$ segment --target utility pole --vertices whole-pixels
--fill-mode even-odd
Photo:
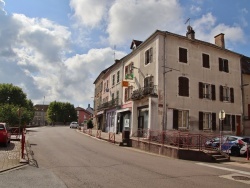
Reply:
[[[45,125],[44,112],[45,111],[44,106],[45,97],[44,95],[43,106],[43,110],[42,108],[43,112],[43,118],[42,116],[43,120],[43,127]]]

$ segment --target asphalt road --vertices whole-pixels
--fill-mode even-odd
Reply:
[[[116,187],[143,188],[152,187],[182,187],[189,188],[200,187],[207,188],[216,187],[237,188],[250,186],[250,168],[239,166],[233,166],[226,164],[201,163],[190,161],[179,160],[161,156],[146,153],[130,148],[119,147],[110,143],[92,138],[67,127],[42,127],[33,129],[28,132],[28,138],[36,161],[35,165],[27,166],[21,169],[10,172],[0,175],[0,187],[55,187],[59,188],[64,187],[105,187],[109,188]],[[9,186],[7,180],[10,176],[12,184]]]

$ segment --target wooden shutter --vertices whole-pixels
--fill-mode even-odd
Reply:
[[[250,104],[248,104],[248,119],[250,119]]]
[[[199,112],[199,130],[203,130],[203,112]]]
[[[220,86],[220,101],[223,101],[223,86]]]
[[[212,113],[212,130],[215,131],[216,129],[216,113]]]
[[[153,48],[150,48],[149,51],[149,62],[152,63],[153,57]]]
[[[202,100],[203,96],[203,83],[201,82],[199,82],[199,98],[201,98]]]
[[[227,59],[224,59],[224,71],[228,73],[229,72],[229,68],[228,61]]]
[[[179,48],[179,62],[187,63],[187,49],[181,48]]]
[[[205,54],[202,54],[203,60],[203,67],[208,68],[210,68],[209,61],[209,55]]]
[[[234,89],[232,88],[230,88],[230,97],[231,103],[234,103]]]
[[[189,79],[185,77],[179,77],[179,95],[182,96],[189,96]]]
[[[128,74],[128,66],[125,66],[125,75]]]
[[[232,115],[232,131],[235,131],[235,115]]]
[[[178,129],[178,110],[173,110],[173,129],[179,130]]]
[[[223,59],[221,58],[219,58],[219,71],[223,71]]]
[[[128,88],[125,88],[125,90],[124,101],[127,101],[128,97]]]
[[[216,94],[215,89],[215,85],[211,85],[212,95],[212,100],[216,100]]]

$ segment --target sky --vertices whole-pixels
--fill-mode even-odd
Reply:
[[[187,29],[186,19],[190,18],[189,24],[194,28],[196,39],[214,43],[214,36],[224,32],[226,48],[233,51],[250,57],[250,2],[246,0],[41,0],[0,0],[0,83],[9,83],[20,87],[27,94],[27,98],[32,100],[34,104],[48,104],[53,101],[68,102],[77,107],[87,108],[89,103],[93,108],[94,85],[93,83],[101,71],[113,64],[115,59],[120,59],[131,52],[130,45],[133,39],[144,41],[157,30],[167,31],[185,36]]]

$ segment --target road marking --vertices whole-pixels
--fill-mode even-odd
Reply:
[[[246,184],[250,184],[250,180],[249,182],[250,177],[246,177],[241,175],[242,174],[231,174],[227,175],[219,176],[219,177],[231,180],[238,182],[245,183]]]
[[[221,167],[217,166],[204,163],[196,163],[196,164],[209,167],[218,169],[232,172],[237,173],[248,175],[250,176],[250,172],[243,171],[229,168]]]

